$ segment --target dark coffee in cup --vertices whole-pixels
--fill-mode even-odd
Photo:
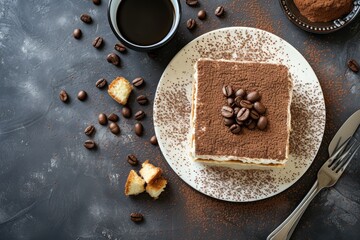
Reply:
[[[174,8],[172,2],[168,0],[122,0],[119,5],[116,18],[119,30],[124,38],[135,44],[145,46],[154,44],[164,39],[171,29],[174,21]]]
[[[110,0],[108,8],[108,19],[112,30],[117,38],[126,46],[134,50],[141,51],[151,51],[161,47],[170,41],[177,31],[181,17],[181,11],[180,0]]]

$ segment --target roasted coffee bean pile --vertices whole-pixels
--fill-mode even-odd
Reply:
[[[266,107],[260,102],[261,98],[259,92],[253,91],[248,93],[243,89],[239,89],[235,91],[230,85],[224,85],[222,89],[223,94],[227,100],[227,105],[224,105],[221,109],[221,114],[224,119],[224,125],[229,127],[230,132],[234,134],[239,134],[244,126],[245,127],[251,130],[256,128],[262,130],[266,129],[268,121],[265,115],[266,111]]]

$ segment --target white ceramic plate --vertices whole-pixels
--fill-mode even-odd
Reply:
[[[165,70],[160,80],[157,90],[154,103],[154,123],[156,135],[162,152],[166,160],[179,177],[196,190],[211,197],[227,201],[238,202],[246,202],[264,199],[276,195],[293,185],[308,169],[315,157],[322,141],[325,125],[325,105],[322,90],[317,78],[310,65],[297,50],[284,40],[268,32],[254,28],[236,27],[215,30],[197,38],[188,44],[174,57]],[[292,132],[290,138],[290,158],[285,168],[273,170],[239,170],[217,167],[211,167],[190,161],[189,152],[188,136],[190,127],[191,95],[194,68],[194,64],[200,58],[224,59],[240,61],[250,61],[276,63],[284,64],[288,67],[294,82],[293,101],[291,105],[292,121]]]

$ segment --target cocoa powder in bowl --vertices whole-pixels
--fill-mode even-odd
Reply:
[[[302,15],[312,22],[328,22],[339,18],[349,13],[353,6],[353,0],[294,0],[294,2],[297,7]]]

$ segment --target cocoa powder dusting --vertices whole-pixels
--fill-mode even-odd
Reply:
[[[167,123],[168,125],[167,127],[171,129],[171,131],[176,137],[178,144],[180,144],[187,140],[187,134],[188,130],[185,126],[188,124],[186,123],[181,124],[177,125],[172,123],[182,121],[181,119],[187,119],[190,115],[191,108],[190,107],[190,103],[186,97],[186,92],[184,88],[181,88],[180,84],[174,84],[174,89],[167,89],[164,94],[157,99],[158,103],[163,104],[177,113],[173,115],[169,114],[165,114],[159,113],[157,118],[163,123]]]
[[[292,83],[288,76],[288,70],[285,66],[274,64],[266,64],[244,63],[225,61],[217,61],[202,59],[197,62],[198,77],[197,84],[197,90],[195,132],[194,136],[195,142],[196,155],[230,156],[271,159],[276,160],[282,160],[286,159],[286,147],[288,144],[289,133],[287,129],[288,111],[290,99],[290,95],[292,91]],[[238,135],[231,134],[228,129],[224,126],[222,117],[219,114],[219,110],[224,104],[223,99],[223,95],[219,90],[224,84],[246,89],[249,91],[260,91],[262,101],[266,103],[267,109],[266,117],[269,119],[269,125],[267,129],[263,131],[254,131],[246,129],[242,129],[242,134]]]

